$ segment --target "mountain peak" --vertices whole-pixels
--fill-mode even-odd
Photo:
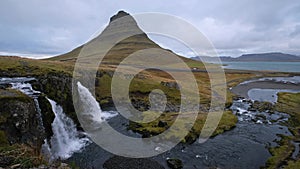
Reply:
[[[151,49],[156,48],[168,51],[168,52],[172,52],[172,51],[164,49],[150,39],[147,35],[138,25],[134,17],[130,15],[130,14],[122,10],[110,18],[110,22],[109,23],[99,36],[94,38],[93,41],[98,41],[102,43],[102,47],[113,42],[119,42],[113,46],[105,55],[101,63],[116,65],[120,64],[120,62],[130,55],[138,51],[146,49]],[[81,52],[81,49],[86,45],[84,44],[77,48],[65,54],[60,55],[49,59],[49,60],[70,61],[76,61]],[[181,57],[183,61],[191,62],[191,60],[186,58]],[[90,51],[98,50],[102,50],[102,48],[96,48]],[[97,55],[91,55],[90,59],[91,58]],[[128,38],[127,35],[132,35]]]
[[[119,12],[110,18],[110,22],[111,22],[119,18],[126,16],[130,16],[130,14],[122,10],[119,11]]]

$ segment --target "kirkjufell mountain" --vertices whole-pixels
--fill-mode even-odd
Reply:
[[[110,18],[108,26],[105,28],[99,36],[92,40],[97,40],[97,38],[102,38],[107,39],[108,43],[110,39],[120,36],[127,32],[139,32],[139,34],[130,37],[123,40],[115,45],[106,55],[102,62],[102,63],[107,64],[117,64],[121,62],[125,58],[131,54],[140,50],[153,48],[162,49],[160,46],[150,39],[147,34],[143,32],[138,25],[134,18],[128,13],[123,11],[119,11],[118,13]],[[65,54],[50,58],[47,60],[63,61],[74,62],[79,54],[84,44],[83,45]],[[172,53],[176,55],[186,62],[194,62],[193,60],[185,57],[180,56],[167,49],[163,49],[164,50]],[[121,18],[126,17],[125,19],[116,21]]]

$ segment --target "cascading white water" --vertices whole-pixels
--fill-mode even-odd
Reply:
[[[55,116],[55,118],[52,124],[53,135],[50,141],[51,146],[50,151],[51,155],[51,159],[66,159],[72,156],[73,153],[79,151],[84,147],[90,142],[88,138],[85,137],[81,138],[79,137],[79,133],[76,128],[76,126],[72,120],[72,119],[66,116],[63,111],[62,107],[58,105],[54,100],[48,99],[52,107],[52,111],[54,112]]]
[[[61,159],[66,159],[72,156],[73,153],[79,151],[87,145],[90,141],[87,137],[79,138],[79,133],[76,128],[76,126],[72,120],[64,114],[62,107],[58,105],[55,101],[47,98],[52,106],[52,110],[55,114],[55,118],[52,124],[53,135],[50,141],[51,149],[50,146],[47,146],[48,143],[46,141],[44,147],[50,151],[51,160],[60,158]],[[117,113],[112,111],[108,112],[102,111],[99,104],[86,87],[78,83],[78,91],[80,95],[81,101],[83,108],[83,114],[87,115],[98,123],[102,122],[117,115]]]
[[[72,156],[73,153],[81,150],[91,142],[87,137],[80,137],[80,132],[77,131],[76,126],[72,120],[72,119],[66,116],[61,106],[54,101],[47,98],[52,107],[52,110],[55,116],[52,126],[53,135],[49,143],[46,138],[41,150],[46,157],[50,160],[61,159],[66,159]],[[111,111],[108,112],[102,111],[98,103],[89,91],[89,90],[82,85],[78,81],[78,91],[80,95],[81,101],[83,108],[83,114],[88,115],[92,120],[94,122],[100,123],[104,121],[117,115],[118,113]],[[21,78],[0,78],[0,84],[11,84],[13,89],[18,90],[32,98],[33,98],[36,107],[37,115],[39,119],[39,127],[44,131],[43,121],[41,111],[38,100],[38,96],[42,93],[41,92],[34,90],[31,84],[27,81],[36,80],[33,78]]]
[[[85,119],[81,122],[83,126],[92,130],[95,129],[95,130],[99,127],[102,122],[118,115],[118,113],[114,111],[102,111],[99,105],[99,104],[87,88],[83,86],[80,82],[77,83],[80,102],[80,108],[82,112],[80,112],[81,119]]]
[[[85,137],[83,138],[79,138],[79,133],[76,129],[76,126],[73,121],[64,114],[62,107],[58,105],[55,101],[48,99],[52,107],[52,110],[55,115],[55,118],[52,124],[53,135],[50,141],[50,147],[47,140],[43,141],[45,142],[42,148],[42,152],[43,152],[45,156],[51,160],[58,159],[58,158],[62,159],[66,159],[70,157],[73,153],[79,151],[89,143],[89,139]],[[38,100],[38,96],[42,93],[33,89],[31,84],[26,81],[35,79],[21,78],[6,78],[6,81],[9,81],[12,86],[12,89],[16,89],[29,96],[33,98],[39,120],[39,126],[43,132],[45,131],[42,118],[41,111]]]

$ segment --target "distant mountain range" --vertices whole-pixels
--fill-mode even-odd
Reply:
[[[288,54],[276,52],[277,53],[269,53],[251,54],[244,54],[236,58],[235,58],[228,56],[222,56],[220,57],[221,61],[228,62],[300,62],[300,57],[295,55]],[[218,60],[214,57],[213,57],[206,56],[202,57],[205,62],[205,60],[208,62],[215,62]],[[197,57],[192,57],[192,59],[199,60],[199,58]]]

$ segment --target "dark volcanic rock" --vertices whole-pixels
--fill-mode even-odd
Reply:
[[[64,111],[69,117],[73,119],[73,121],[77,124],[79,124],[74,108],[73,104],[72,93],[72,76],[68,74],[61,72],[52,72],[41,76],[37,77],[39,84],[40,85],[33,85],[41,89],[38,91],[41,91],[46,94],[49,98],[55,101],[60,105],[61,105]]]
[[[140,159],[134,158],[129,158],[117,156],[114,156],[106,161],[103,165],[103,168],[108,169],[164,169],[164,167],[157,162],[151,159],[143,158],[138,158]]]
[[[11,85],[9,84],[0,84],[0,89],[5,89],[11,87]]]
[[[177,159],[168,159],[167,162],[168,166],[172,169],[179,169],[183,168],[183,165],[181,160]]]
[[[45,130],[46,137],[48,140],[49,141],[53,134],[52,128],[52,124],[54,120],[55,116],[55,114],[53,113],[51,105],[47,99],[43,96],[39,96],[38,99],[39,104],[40,106],[42,117],[43,123]]]
[[[158,123],[158,127],[164,127],[168,126],[168,123],[163,121],[159,121]]]
[[[29,97],[17,91],[11,90],[7,90],[6,93],[7,95],[3,95],[1,92],[0,101],[0,130],[4,133],[2,137],[7,137],[0,139],[5,139],[11,144],[19,143],[23,143],[29,145],[34,148],[40,149],[41,145],[42,145],[45,138],[45,134],[39,126],[39,118],[37,113],[35,107],[34,101]],[[11,94],[7,94],[9,91]]]
[[[119,11],[118,13],[110,18],[110,22],[114,21],[115,20],[125,16],[129,16],[129,14],[127,12],[123,11]]]

